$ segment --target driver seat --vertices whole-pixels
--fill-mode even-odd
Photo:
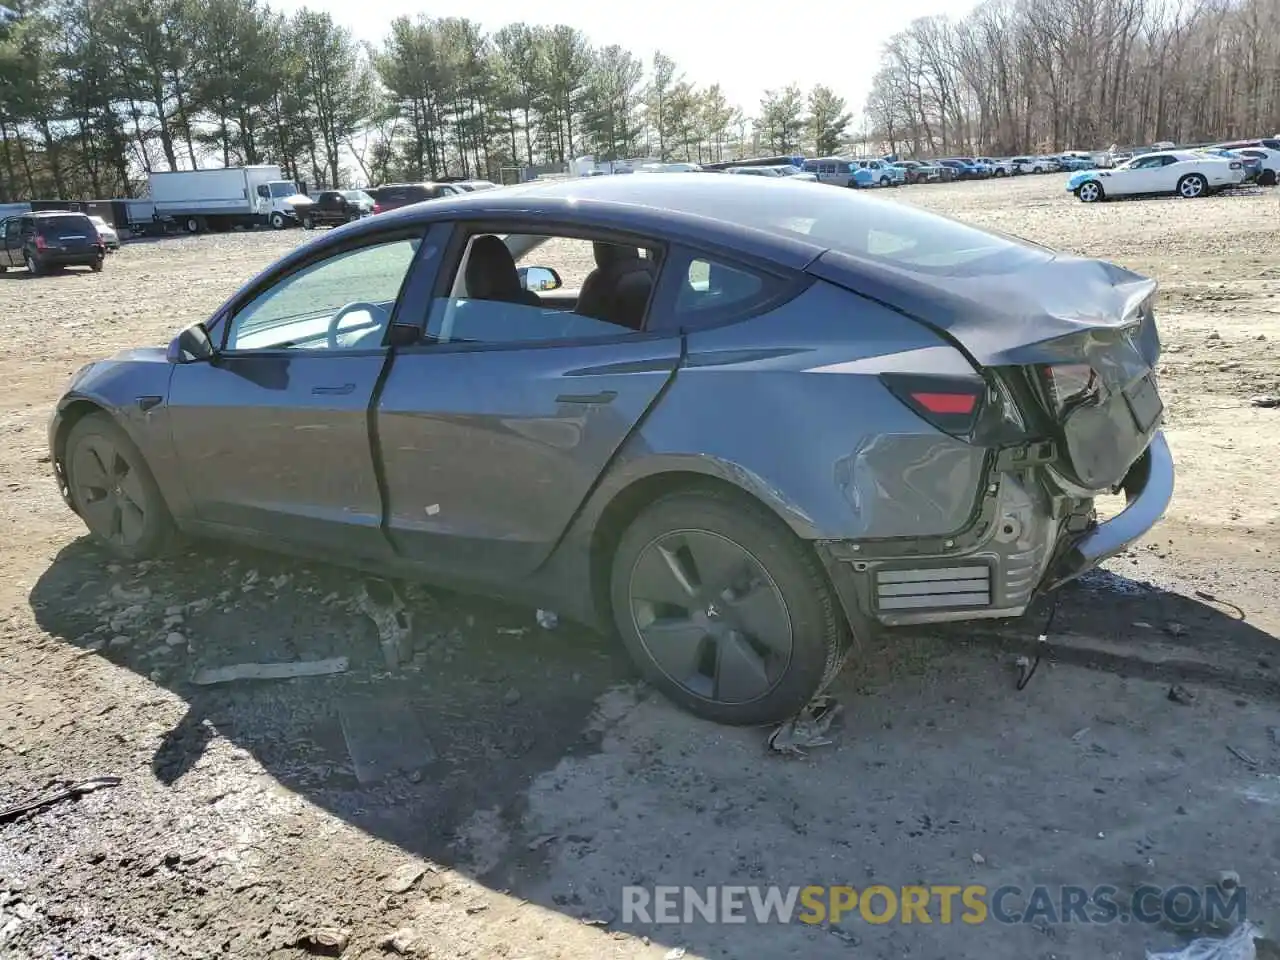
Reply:
[[[504,242],[497,235],[481,235],[473,239],[467,260],[465,271],[466,292],[469,299],[505,302],[535,306],[542,306],[542,302],[535,292],[526,290],[521,283],[514,259]]]

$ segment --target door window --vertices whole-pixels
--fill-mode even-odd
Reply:
[[[5,226],[4,238],[6,246],[17,246],[21,231],[21,221],[15,218],[8,221]]]
[[[426,331],[427,342],[493,344],[609,338],[642,331],[656,273],[656,248],[606,243],[560,236],[476,234],[470,238],[452,280],[448,295],[434,300]]]
[[[364,350],[380,347],[403,282],[411,266],[420,241],[414,238],[391,241],[344,252],[306,267],[265,290],[236,313],[229,326],[224,349],[234,351],[297,349],[328,350]]]

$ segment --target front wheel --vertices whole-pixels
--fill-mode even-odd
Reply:
[[[121,428],[104,413],[92,413],[77,421],[71,429],[65,448],[67,480],[73,505],[93,536],[122,558],[137,560],[162,553],[172,540],[174,525],[159,489],[141,453]]]
[[[1105,196],[1102,186],[1095,181],[1087,181],[1078,188],[1076,192],[1078,197],[1081,202],[1090,203],[1099,202],[1103,200]]]
[[[889,177],[885,176],[881,177],[879,182],[881,187],[888,187],[891,182]]]
[[[1178,181],[1177,188],[1178,195],[1184,198],[1193,199],[1206,195],[1208,191],[1208,184],[1206,178],[1199,174],[1187,174]]]
[[[848,631],[821,566],[813,552],[778,519],[762,507],[733,494],[712,490],[692,490],[667,496],[648,507],[624,533],[615,554],[611,574],[611,597],[615,623],[630,655],[647,680],[680,706],[703,718],[738,726],[778,722],[796,714],[836,675],[848,646]]]
[[[104,258],[98,258],[90,263],[90,267],[93,272],[102,272],[104,264]]]
[[[1261,174],[1258,181],[1261,186],[1275,186],[1277,182],[1277,175],[1275,171],[1271,169],[1264,169]]]
[[[27,270],[30,275],[37,276],[43,272],[43,266],[38,259],[33,256],[30,252],[24,253],[24,262]]]
[[[315,222],[311,215],[305,215],[302,219],[302,225],[304,229],[309,230],[315,229]]]
[[[278,212],[274,212],[270,215],[269,222],[270,226],[276,230],[284,229],[286,223],[286,219],[282,213]]]

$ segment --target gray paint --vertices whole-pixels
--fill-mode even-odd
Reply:
[[[170,364],[160,351],[132,351],[84,371],[61,400],[49,433],[58,469],[65,429],[89,403],[110,413],[143,450],[179,526],[534,602],[601,624],[594,590],[609,559],[590,553],[600,518],[637,484],[691,473],[730,484],[764,504],[819,549],[852,620],[872,615],[889,624],[1019,613],[1043,585],[1078,573],[1147,530],[1167,505],[1173,469],[1155,425],[1143,435],[1121,417],[1124,392],[1150,371],[1160,347],[1148,310],[1151,283],[1110,265],[1017,252],[1022,272],[983,277],[933,276],[831,251],[802,237],[741,227],[731,217],[734,204],[754,197],[755,178],[625,177],[497,191],[420,204],[335,230],[301,247],[249,283],[214,315],[213,327],[264,282],[364,237],[433,231],[425,250],[444,250],[452,219],[560,225],[658,238],[811,280],[796,297],[764,314],[717,327],[554,346],[414,348],[343,355],[303,352]],[[1095,482],[1114,474],[1131,492],[1131,510],[1062,550],[1060,531],[1074,507],[1071,461],[1003,473],[994,467],[997,449],[940,431],[891,394],[879,377],[885,373],[987,378],[991,391],[1011,398],[1008,363],[1092,362],[1104,379],[1098,408],[1066,423],[1061,440]],[[987,564],[988,607],[875,610],[875,577],[907,582]],[[399,318],[422,320],[441,257],[424,255],[409,273]],[[705,209],[726,209],[725,216],[699,216],[677,208],[690,191],[709,191]],[[1043,417],[1024,402],[1005,419],[1030,431]],[[822,190],[759,180],[766,190]]]

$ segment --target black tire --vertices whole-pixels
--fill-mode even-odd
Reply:
[[[194,234],[199,234],[204,226],[201,218],[193,216],[188,216],[183,224],[187,233]]]
[[[63,457],[73,505],[94,538],[121,558],[138,560],[163,554],[174,542],[175,526],[158,486],[142,454],[123,430],[104,413],[91,413],[76,422],[68,435]],[[114,481],[114,488],[98,484]],[[104,456],[113,462],[102,463]]]
[[[736,725],[759,725],[783,721],[803,709],[839,671],[850,642],[847,626],[818,558],[781,520],[743,495],[712,489],[694,489],[665,496],[647,507],[624,532],[613,558],[610,591],[615,623],[629,653],[646,680],[687,711],[712,721]],[[670,543],[689,537],[704,538],[699,542],[732,545],[742,552],[742,572],[717,592],[717,584],[702,584],[694,553],[688,552],[694,574],[672,582],[687,586],[698,579],[697,595],[681,595],[689,607],[677,613],[672,605],[638,598],[645,573],[664,539]],[[710,694],[693,690],[661,667],[642,634],[657,622],[659,607],[681,634],[673,643],[674,630],[666,633],[667,649],[690,661],[688,678],[711,686]],[[786,626],[786,654],[780,652],[781,643],[765,644],[760,633],[740,629],[738,602],[746,596],[758,596],[774,617],[755,622]],[[751,667],[767,687],[740,697],[721,696],[720,659],[728,650],[740,665],[753,656]],[[636,609],[641,610],[647,626],[640,627]]]
[[[1271,169],[1264,169],[1260,175],[1258,182],[1262,186],[1270,187],[1277,185],[1277,175],[1275,171]]]
[[[285,228],[286,224],[286,219],[282,213],[277,211],[270,214],[269,224],[273,230],[281,230]]]
[[[98,258],[90,263],[90,267],[93,272],[102,272],[104,265],[104,258]]]
[[[309,215],[304,215],[301,222],[304,229],[309,230],[314,230],[316,225],[314,219]]]
[[[1193,199],[1207,196],[1211,192],[1208,187],[1208,182],[1204,176],[1192,172],[1180,178],[1176,186],[1178,196],[1187,199]]]
[[[29,252],[24,254],[24,262],[29,275],[34,276],[40,276],[44,271],[44,267],[36,257]]]

